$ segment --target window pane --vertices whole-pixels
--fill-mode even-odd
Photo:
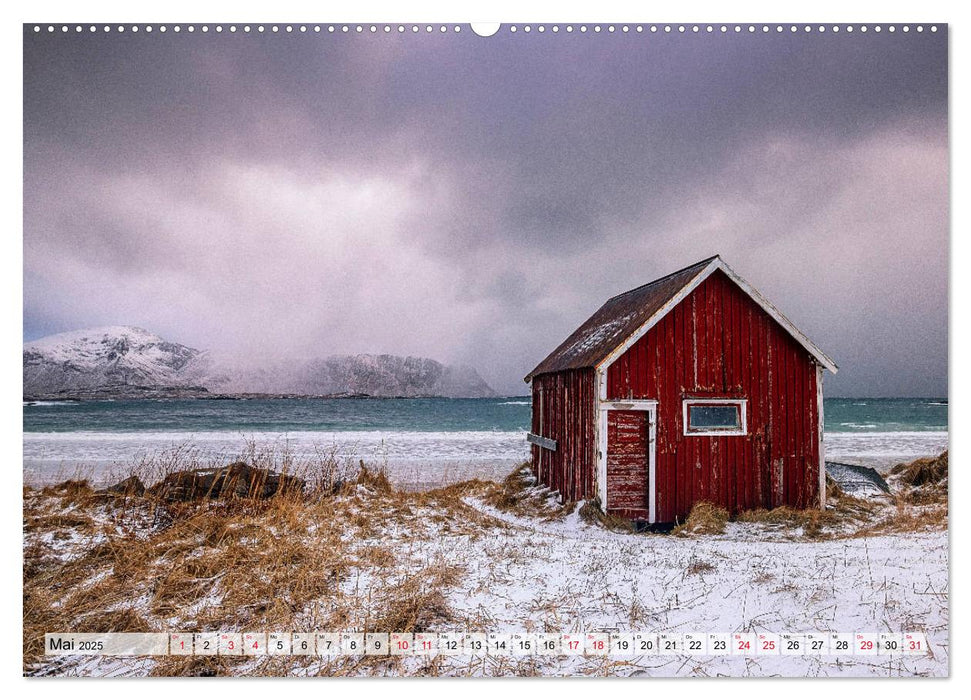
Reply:
[[[739,406],[734,404],[724,405],[710,404],[689,405],[689,429],[740,429],[740,417]]]

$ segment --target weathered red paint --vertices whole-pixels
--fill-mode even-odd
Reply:
[[[754,301],[719,271],[711,275],[607,369],[607,400],[652,399],[658,400],[656,438],[656,521],[671,522],[685,517],[694,503],[708,500],[733,512],[786,505],[801,509],[818,503],[819,442],[816,400],[816,365],[812,357]],[[747,434],[736,436],[696,436],[683,434],[682,401],[687,398],[747,398]],[[624,507],[623,516],[647,519],[647,507],[635,513]],[[613,511],[610,464],[608,459],[608,511]],[[614,448],[608,432],[608,456]]]
[[[564,500],[575,501],[590,497],[595,492],[594,383],[594,369],[585,369],[546,374],[534,377],[532,384],[532,401],[533,407],[532,432],[557,441],[557,447],[554,451],[532,445],[532,463],[534,472],[540,482],[559,492]]]
[[[606,459],[610,513],[637,519],[648,507],[648,494],[645,488],[649,478],[649,463],[645,458],[649,445],[649,414],[645,411],[632,411],[614,410],[607,413],[607,440],[610,447]]]
[[[655,521],[670,523],[684,518],[696,502],[709,501],[733,511],[784,506],[803,508],[819,504],[819,420],[817,402],[817,362],[807,349],[722,271],[717,269],[662,317],[659,322],[611,363],[606,372],[606,401],[656,400],[655,485]],[[556,451],[532,446],[533,467],[539,481],[560,492],[565,501],[597,497],[597,420],[596,373],[593,367],[539,373],[531,375],[533,398],[533,432],[558,441]],[[649,411],[612,410],[607,413],[606,500],[608,513],[639,520],[649,518]],[[747,400],[747,435],[684,435],[682,407],[685,398],[738,398]]]

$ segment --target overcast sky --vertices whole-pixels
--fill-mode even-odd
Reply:
[[[828,396],[939,396],[947,393],[948,212],[947,33],[697,34],[523,34],[476,37],[466,27],[458,34],[299,35],[25,33],[24,339],[95,325],[134,324],[195,347],[227,351],[252,361],[348,352],[411,354],[472,365],[500,392],[525,393],[522,377],[610,296],[716,253],[764,293],[841,366],[827,381]]]

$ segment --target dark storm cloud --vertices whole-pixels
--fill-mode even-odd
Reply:
[[[763,290],[843,366],[829,387],[840,394],[941,394],[946,392],[947,214],[946,34],[592,35],[404,35],[37,35],[25,33],[25,336],[102,323],[136,323],[199,347],[226,346],[246,356],[376,351],[411,353],[473,363],[499,390],[522,391],[521,377],[608,296],[716,252]]]

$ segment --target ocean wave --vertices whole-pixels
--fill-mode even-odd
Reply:
[[[506,402],[502,402],[498,405],[531,405],[531,401],[507,401]]]

